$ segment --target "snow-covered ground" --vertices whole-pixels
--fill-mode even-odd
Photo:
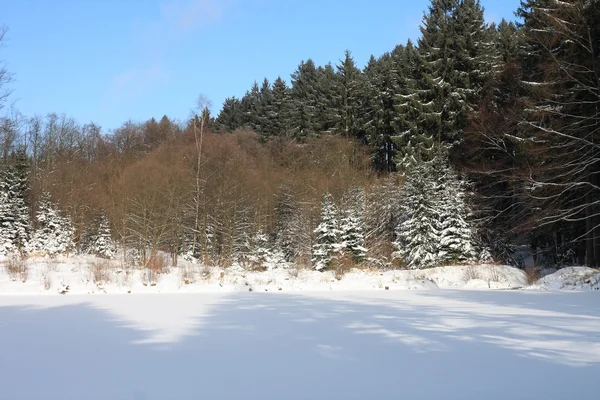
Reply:
[[[541,399],[598,399],[599,391],[597,381],[600,371],[600,303],[596,292],[577,293],[530,291],[421,290],[417,291],[340,291],[289,293],[227,293],[136,295],[0,296],[0,399],[90,400],[281,399]]]
[[[160,274],[155,274],[146,269],[122,268],[116,260],[111,265],[108,261],[87,256],[59,257],[52,259],[45,257],[32,257],[27,260],[25,278],[0,267],[0,294],[50,294],[147,293],[197,293],[267,291],[283,292],[341,290],[390,290],[452,288],[483,289],[509,289],[520,288],[528,284],[524,272],[514,267],[492,265],[466,266],[453,266],[411,271],[380,271],[367,269],[353,270],[341,275],[331,271],[325,272],[292,268],[278,268],[263,272],[252,272],[233,267],[225,269],[205,267],[183,262],[179,268],[168,268]],[[10,260],[4,260],[5,265]]]
[[[559,270],[542,278],[535,283],[530,289],[555,290],[600,290],[600,271],[586,267],[568,267]]]

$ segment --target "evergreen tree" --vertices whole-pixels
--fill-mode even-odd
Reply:
[[[349,253],[353,257],[356,262],[361,262],[365,257],[367,250],[365,247],[364,232],[364,199],[365,195],[364,190],[357,189],[350,191],[345,202],[345,209],[340,222],[340,234],[341,248]]]
[[[431,132],[435,132],[439,125],[439,114],[435,112],[433,98],[431,94],[429,81],[426,75],[423,57],[409,40],[398,64],[399,84],[400,89],[396,99],[395,107],[397,112],[394,122],[398,132],[392,139],[398,150],[394,160],[399,170],[406,171],[417,163],[430,161],[433,157],[435,140]]]
[[[87,250],[88,253],[93,254],[106,259],[112,259],[116,253],[116,246],[113,240],[109,222],[105,215],[100,218],[97,230],[94,235],[90,238]]]
[[[243,122],[243,117],[241,107],[241,102],[235,97],[230,97],[225,100],[223,104],[222,108],[215,122],[216,124],[216,129],[219,131],[232,132],[242,126]]]
[[[265,78],[260,89],[259,102],[258,110],[256,110],[257,114],[255,117],[256,121],[255,129],[262,135],[263,140],[266,140],[275,134],[272,122],[271,110],[273,105],[273,93],[269,81]]]
[[[441,150],[431,163],[416,164],[410,171],[406,181],[402,207],[403,220],[396,229],[396,240],[397,256],[401,257],[409,268],[417,269],[458,262],[474,261],[478,255],[475,229],[469,220],[470,212],[465,200],[466,194],[464,184],[448,162],[447,154]]]
[[[469,220],[471,213],[466,201],[466,184],[460,178],[454,169],[447,164],[446,157],[437,156],[432,166],[436,172],[438,201],[437,205],[439,218],[438,224],[439,232],[439,247],[438,256],[440,263],[446,264],[475,261],[479,253],[476,242],[476,230]]]
[[[250,251],[248,257],[248,263],[252,269],[271,269],[276,266],[275,263],[276,258],[270,246],[268,235],[261,230],[260,230],[253,235],[250,247]]]
[[[328,64],[324,67],[319,67],[317,71],[317,92],[316,115],[317,133],[333,132],[340,122],[341,118],[340,109],[342,93],[340,78],[335,72],[331,64]]]
[[[289,134],[291,106],[290,91],[284,80],[279,77],[273,82],[272,93],[272,101],[269,108],[268,113],[270,120],[270,124],[272,128],[272,134],[276,136],[282,136],[287,137]]]
[[[407,267],[411,269],[417,269],[433,267],[439,264],[440,215],[436,197],[432,196],[436,191],[435,183],[432,177],[433,173],[431,164],[417,164],[410,172],[405,183],[401,207],[403,219],[396,228],[396,239],[394,243],[397,251],[395,255],[403,260]]]
[[[292,75],[292,87],[291,91],[292,105],[290,116],[290,126],[294,138],[301,139],[316,134],[319,128],[317,120],[318,84],[318,79],[317,68],[312,60],[308,59],[306,62],[302,61],[295,72]]]
[[[36,216],[37,224],[37,228],[34,232],[29,247],[31,252],[38,252],[50,255],[54,255],[64,253],[75,249],[75,245],[73,240],[74,234],[74,230],[68,217],[63,217],[55,204],[51,202],[49,193],[45,193],[39,205]]]
[[[361,91],[362,105],[360,122],[363,126],[367,143],[374,148],[373,163],[378,170],[390,172],[395,170],[394,154],[396,150],[392,138],[396,132],[394,123],[395,115],[395,98],[398,90],[396,70],[396,55],[387,53],[377,60],[372,57],[364,70],[364,74],[366,82]],[[400,47],[395,52],[402,51]]]
[[[357,67],[351,55],[350,51],[346,50],[344,60],[340,60],[340,64],[336,65],[337,73],[340,78],[340,101],[339,122],[337,126],[338,131],[349,137],[356,137],[358,133],[356,123],[356,117],[358,105],[358,99],[361,75],[361,71]]]
[[[467,122],[467,117],[478,102],[478,96],[492,68],[493,62],[491,56],[494,43],[484,22],[483,9],[478,0],[432,0],[428,13],[424,17],[421,29],[422,36],[419,40],[419,52],[423,56],[427,83],[427,88],[420,92],[424,98],[421,103],[429,105],[432,100],[434,108],[439,115],[438,129],[431,133],[440,141],[454,142],[460,139]]]
[[[30,236],[30,227],[29,210],[25,201],[26,193],[28,189],[27,174],[27,158],[23,150],[19,150],[16,155],[15,161],[8,166],[3,172],[0,181],[0,254],[6,254],[15,251],[23,251],[27,246]]]
[[[314,232],[316,236],[315,243],[312,250],[313,257],[312,261],[316,270],[322,270],[328,267],[333,257],[341,248],[340,239],[341,233],[338,227],[338,211],[330,194],[323,196],[321,216],[321,220]]]

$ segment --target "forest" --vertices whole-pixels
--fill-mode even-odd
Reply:
[[[208,101],[200,95],[194,115],[183,122],[168,118],[126,122],[108,133],[95,123],[83,124],[64,114],[26,116],[10,105],[11,72],[0,62],[0,250],[1,254],[93,254],[106,258],[123,257],[124,262],[149,266],[159,254],[169,253],[175,267],[179,257],[206,265],[226,267],[235,264],[254,271],[288,264],[323,270],[356,266],[417,269],[445,265],[492,262],[525,267],[525,254],[533,260],[533,267],[579,265],[600,268],[600,0],[522,0],[514,21],[487,22],[479,0],[432,0],[422,19],[420,37],[370,59],[365,67],[357,66],[349,50],[337,62],[318,67],[311,59],[301,61],[288,80],[254,82],[242,98],[228,97],[217,115],[211,115]],[[0,30],[0,43],[9,30]]]

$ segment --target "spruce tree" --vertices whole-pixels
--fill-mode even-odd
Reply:
[[[106,259],[112,259],[116,253],[116,246],[113,240],[109,222],[105,215],[100,218],[96,233],[90,238],[87,252]]]
[[[331,195],[327,194],[323,197],[320,223],[314,231],[315,236],[316,236],[312,251],[314,268],[317,270],[322,270],[328,267],[334,255],[341,249],[340,238],[341,233],[338,227],[338,211],[332,199]]]
[[[449,164],[447,153],[440,150],[432,162],[417,164],[410,170],[405,184],[402,208],[403,218],[396,230],[396,254],[412,269],[418,269],[453,263],[474,261],[478,254],[478,247],[476,231],[469,219],[471,213],[466,201],[465,185],[454,170]]]
[[[38,210],[36,215],[37,227],[32,237],[29,247],[32,252],[39,252],[44,254],[53,255],[61,254],[75,249],[75,245],[73,240],[74,234],[74,230],[68,217],[62,216],[56,205],[52,202],[48,193],[45,193],[38,207]]]
[[[396,228],[396,239],[394,243],[396,250],[396,256],[403,260],[407,267],[411,269],[419,269],[437,266],[439,262],[440,219],[438,203],[435,195],[436,189],[431,165],[423,163],[413,167],[408,175],[404,187],[404,194],[401,207],[403,219]]]
[[[0,180],[0,253],[5,254],[16,251],[24,251],[29,243],[31,227],[29,216],[29,210],[25,200],[28,188],[27,175],[27,159],[24,150],[19,150],[16,155],[15,160],[2,172]]]
[[[295,72],[292,75],[292,87],[291,91],[292,105],[290,116],[290,126],[294,138],[301,139],[318,133],[319,128],[317,118],[318,96],[318,75],[316,66],[312,60],[308,59],[306,62],[302,61]]]
[[[215,122],[217,131],[232,132],[242,126],[243,122],[243,117],[242,113],[240,100],[235,97],[230,97],[225,100],[223,104],[222,108]]]
[[[272,128],[272,135],[279,136],[285,137],[289,136],[291,112],[291,104],[290,91],[285,82],[280,76],[273,82],[272,93],[272,101],[268,113],[270,120],[270,124]]]
[[[340,78],[340,95],[341,95],[339,107],[340,109],[339,113],[340,117],[337,129],[347,137],[357,137],[356,117],[358,110],[358,99],[361,76],[361,72],[356,66],[355,62],[351,55],[350,51],[346,50],[344,59],[340,60],[340,64],[336,65],[337,73]]]
[[[350,191],[346,198],[343,215],[340,222],[340,243],[342,250],[346,251],[354,258],[355,262],[361,262],[365,257],[367,250],[365,247],[364,230],[364,208],[365,194],[363,189],[355,189]]]
[[[439,114],[435,112],[433,98],[430,90],[431,86],[427,78],[424,59],[409,39],[398,63],[399,87],[395,108],[397,113],[394,120],[394,124],[398,132],[392,139],[398,150],[395,156],[396,165],[400,171],[405,172],[417,163],[430,161],[434,155],[434,145],[435,139],[432,134],[439,126]]]

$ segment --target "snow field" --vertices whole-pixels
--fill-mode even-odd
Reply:
[[[227,293],[90,296],[0,296],[1,398],[14,400],[45,399],[133,400],[194,399],[401,399],[598,399],[596,382],[600,368],[600,308],[597,293],[444,290],[430,291],[337,291],[293,293]]]
[[[171,267],[159,272],[144,268],[124,267],[116,260],[111,261],[89,256],[66,257],[60,256],[55,258],[43,257],[32,257],[26,260],[26,278],[24,283],[19,274],[10,273],[6,267],[10,260],[4,259],[5,268],[0,268],[0,294],[83,294],[106,293],[174,293],[276,291],[379,290],[455,288],[484,289],[516,289],[527,285],[525,274],[517,268],[494,265],[452,266],[418,270],[381,271],[368,269],[355,269],[342,274],[331,271],[322,272],[308,269],[288,268],[275,268],[262,272],[248,271],[238,267],[223,268],[207,267],[180,260],[179,267]]]

